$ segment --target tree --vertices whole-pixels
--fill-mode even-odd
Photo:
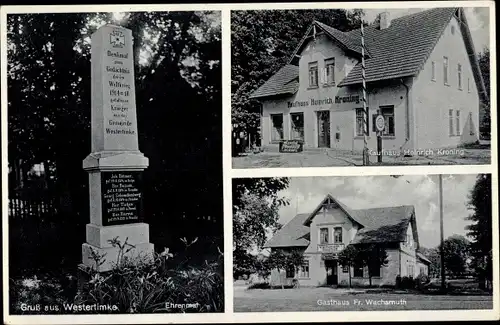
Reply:
[[[429,269],[429,276],[433,278],[438,278],[440,275],[441,262],[440,261],[440,252],[438,248],[428,248],[420,247],[419,249],[422,254],[428,258],[431,263],[430,262]]]
[[[488,48],[486,48],[478,55],[479,66],[484,82],[486,89],[487,96],[490,98],[490,52]],[[491,131],[490,127],[491,117],[490,104],[490,100],[487,101],[480,104],[483,106],[483,111],[482,118],[480,122],[480,126],[481,134],[489,136]]]
[[[340,252],[338,256],[338,260],[340,265],[348,268],[349,282],[349,288],[351,288],[351,267],[355,264],[358,259],[358,251],[354,245],[348,245],[345,249]]]
[[[384,247],[379,244],[362,244],[357,246],[358,253],[356,255],[358,263],[368,268],[369,282],[369,286],[372,287],[372,278],[373,270],[378,269],[383,266],[388,266],[388,256],[386,251]]]
[[[455,275],[459,275],[463,274],[466,268],[466,263],[469,256],[469,247],[470,243],[465,237],[458,235],[454,235],[449,237],[444,241],[443,246],[445,262],[446,272]]]
[[[62,236],[51,236],[58,239],[67,234],[66,242],[52,246],[68,248],[63,259],[73,266],[81,257],[81,244],[85,239],[85,226],[89,217],[88,174],[82,170],[82,161],[90,152],[91,74],[90,51],[90,35],[99,27],[107,23],[115,23],[131,29],[134,37],[134,60],[139,147],[150,160],[150,167],[143,172],[145,217],[150,226],[150,235],[156,247],[183,248],[178,236],[198,236],[212,240],[219,234],[219,245],[222,241],[222,190],[221,47],[220,12],[176,12],[130,12],[122,22],[114,22],[111,13],[37,14],[7,15],[8,150],[9,165],[28,170],[35,164],[43,162],[51,172],[51,184],[56,189],[54,197],[58,200],[57,233]],[[175,198],[175,204],[158,204],[166,198]],[[186,123],[190,127],[179,127],[179,121]],[[25,256],[19,252],[10,256]],[[193,221],[197,222],[198,227],[192,227]]]
[[[249,267],[247,261],[251,260],[251,251],[262,249],[269,235],[281,228],[278,222],[279,216],[278,212],[280,207],[289,204],[287,200],[278,195],[278,192],[288,187],[289,180],[286,178],[244,178],[233,180],[233,261],[235,269],[247,268],[247,272],[252,272],[255,267]]]
[[[295,249],[289,251],[281,249],[273,249],[270,254],[268,258],[268,266],[269,270],[276,269],[280,275],[281,271],[285,271],[289,269],[293,269],[295,273],[297,268],[304,264],[304,260],[303,253]],[[282,288],[284,288],[284,282],[280,280]]]
[[[465,219],[472,222],[465,228],[468,230],[467,235],[472,239],[471,248],[471,252],[474,259],[474,265],[483,285],[487,287],[491,282],[493,274],[492,269],[492,209],[491,186],[491,174],[481,174],[477,176],[476,182],[469,195],[468,208],[473,212]]]
[[[287,62],[309,26],[313,21],[317,20],[342,31],[348,31],[359,27],[363,14],[362,10],[325,9],[321,10],[314,9],[310,10],[257,10],[231,11],[232,33],[231,42],[232,56],[231,61],[232,123],[237,124],[249,133],[256,132],[260,124],[260,108],[259,104],[249,99],[249,95],[259,87]]]

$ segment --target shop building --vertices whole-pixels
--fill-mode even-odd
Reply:
[[[333,286],[338,285],[345,286],[349,285],[349,270],[339,262],[338,255],[349,245],[375,244],[383,247],[387,255],[387,264],[371,269],[372,279],[372,285],[379,286],[395,286],[397,276],[415,278],[420,274],[428,275],[430,262],[419,250],[419,240],[417,228],[415,211],[413,206],[403,206],[353,210],[328,194],[313,212],[305,214],[299,214],[281,228],[264,246],[273,250],[282,250],[287,251],[298,250],[304,254],[304,265],[300,267],[286,270],[272,270],[269,283],[274,286],[283,285],[291,285],[293,281],[298,281],[300,286]],[[367,267],[362,265],[353,265],[350,270],[352,286],[367,286],[370,281]]]
[[[384,116],[385,126],[382,137],[384,150],[421,150],[453,147],[478,141],[479,113],[480,101],[486,99],[486,93],[470,31],[462,8],[436,8],[391,20],[387,12],[380,15],[380,24],[364,27],[368,117],[368,148],[376,148],[375,116],[379,113]],[[315,20],[309,28],[287,64],[280,69],[249,97],[261,103],[261,123],[262,145],[266,147],[277,147],[281,140],[301,140],[306,148],[332,148],[346,150],[362,150],[364,134],[364,116],[362,96],[361,33],[359,29],[346,32],[342,32]]]

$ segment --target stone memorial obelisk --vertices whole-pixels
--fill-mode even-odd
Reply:
[[[118,260],[119,248],[112,245],[109,241],[117,237],[121,244],[127,243],[134,246],[126,255],[131,258],[140,256],[150,259],[154,250],[153,244],[149,242],[149,225],[143,222],[141,177],[142,171],[148,167],[148,159],[139,151],[135,96],[133,46],[132,30],[113,25],[105,25],[97,30],[91,37],[91,129],[92,135],[91,152],[83,162],[83,167],[89,174],[90,204],[90,223],[86,225],[86,241],[82,246],[82,264],[102,272],[109,271]],[[104,264],[97,266],[92,251],[104,256]]]

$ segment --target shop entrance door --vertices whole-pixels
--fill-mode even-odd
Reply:
[[[330,146],[330,112],[328,111],[318,111],[317,114],[318,128],[317,126],[318,134],[318,147],[321,148],[329,148]]]

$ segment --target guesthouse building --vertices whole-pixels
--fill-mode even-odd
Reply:
[[[368,245],[373,245],[384,251],[386,259],[384,263],[370,269],[372,286],[395,286],[397,277],[410,277],[415,278],[420,274],[428,275],[430,262],[419,250],[419,239],[417,227],[415,210],[413,206],[402,206],[365,209],[352,209],[328,194],[311,213],[299,214],[281,228],[264,246],[273,250],[281,250],[285,252],[297,250],[303,254],[304,264],[298,267],[290,267],[285,270],[272,269],[269,283],[273,286],[284,285],[292,285],[295,281],[301,286],[349,286],[349,277],[352,286],[367,286],[370,282],[368,267],[363,263],[356,260],[350,267],[339,260],[339,254],[350,245],[359,248]]]
[[[365,57],[366,102],[368,109],[368,148],[376,148],[376,132],[375,119],[378,114],[383,115],[385,124],[382,132],[383,150],[409,151],[455,147],[478,140],[479,113],[480,101],[486,99],[486,92],[477,57],[463,8],[435,8],[391,20],[388,12],[380,13],[380,22],[364,27]],[[355,151],[362,150],[364,141],[364,118],[362,84],[362,46],[360,29],[343,32],[315,20],[310,26],[286,65],[280,68],[274,75],[251,94],[250,98],[261,103],[261,146],[269,148],[276,147],[284,140],[299,140],[305,148],[330,148]]]

